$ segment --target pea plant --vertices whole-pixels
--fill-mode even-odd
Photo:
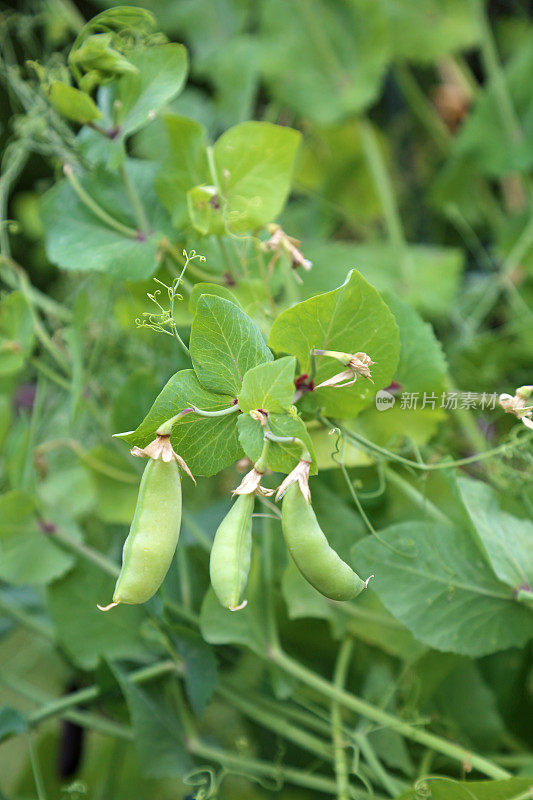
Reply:
[[[0,796],[13,800],[262,797],[527,800],[533,791],[531,651],[533,632],[533,418],[530,139],[531,24],[521,19],[498,43],[512,53],[503,65],[481,0],[414,3],[239,2],[153,3],[147,8],[113,5],[86,21],[74,5],[54,0],[34,14],[6,10],[0,39],[0,74],[8,104],[0,185],[0,439],[2,467],[0,505]],[[405,105],[403,130],[389,129],[382,87],[388,73]],[[394,187],[402,146],[415,159],[413,186]],[[430,102],[423,80],[430,65],[440,80]],[[474,69],[461,53],[474,47],[482,57]],[[425,229],[439,245],[413,244]],[[416,216],[422,189],[428,210]]]

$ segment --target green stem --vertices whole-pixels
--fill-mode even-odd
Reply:
[[[157,435],[170,435],[174,424],[187,415],[193,413],[207,418],[227,416],[239,412],[240,410],[237,404],[236,404],[224,409],[216,411],[209,411],[203,410],[194,405],[190,404],[189,406],[178,413],[161,424],[156,431]]]
[[[471,752],[464,748],[427,731],[420,729],[377,707],[335,686],[319,675],[308,669],[278,649],[271,650],[269,654],[272,661],[294,677],[320,693],[338,702],[344,707],[351,710],[367,719],[396,731],[406,738],[417,743],[430,748],[462,764],[469,764],[480,772],[491,778],[498,779],[505,779],[511,777],[508,771],[499,767],[484,757]]]
[[[71,387],[70,383],[64,378],[43,362],[38,357],[31,357],[28,362],[43,374],[42,375],[66,391],[70,391]]]
[[[29,716],[28,721],[31,728],[48,719],[61,714],[73,707],[91,702],[100,697],[103,692],[100,686],[93,685],[64,696],[45,705]],[[176,672],[178,668],[174,661],[167,660],[143,668],[130,673],[129,680],[136,684],[147,683],[169,674]]]
[[[372,770],[383,787],[390,795],[392,798],[396,798],[399,790],[395,782],[383,767],[367,737],[363,735],[356,735],[356,740],[361,752],[365,759],[368,765]]]
[[[11,258],[5,255],[0,255],[0,278],[12,289],[18,289],[23,293],[30,304],[41,309],[44,313],[61,321],[65,322],[69,322],[72,316],[70,311],[52,298],[42,292],[31,284],[23,268]]]
[[[334,698],[331,703],[331,725],[334,754],[335,771],[337,786],[337,800],[349,800],[349,774],[345,748],[346,746],[342,729],[342,707]],[[333,685],[337,688],[342,690],[345,684],[354,642],[351,637],[345,637],[339,649],[335,666],[333,680]]]
[[[239,755],[232,751],[227,751],[195,739],[188,741],[188,748],[190,752],[206,759],[217,762],[229,769],[241,773],[267,777],[279,782],[285,782],[334,796],[336,792],[336,782],[320,775],[313,775],[309,771],[280,765],[274,763]]]
[[[424,127],[432,136],[442,153],[447,153],[452,139],[450,133],[421,89],[406,62],[399,62],[394,67],[394,76],[403,95],[415,116]]]
[[[331,430],[338,429],[343,435],[357,443],[367,450],[377,453],[387,460],[395,461],[408,467],[422,471],[434,471],[453,468],[479,462],[522,446],[524,442],[529,440],[531,436],[528,432],[519,440],[512,444],[503,444],[470,457],[431,464],[411,460],[392,452],[378,445],[362,436],[342,427],[338,423],[334,424],[319,414],[318,419]]]
[[[133,485],[138,484],[139,480],[138,476],[128,472],[115,468],[96,458],[84,449],[82,445],[75,439],[58,439],[45,442],[35,448],[35,451],[42,454],[54,449],[62,447],[72,450],[79,458],[84,463],[92,469],[116,481]]]
[[[190,259],[187,263],[187,271],[200,280],[217,284],[224,285],[226,282],[224,277],[208,273],[200,268]],[[174,245],[173,246],[165,236],[159,243],[159,247],[169,255],[179,266],[183,267],[185,264],[185,258]]]
[[[522,138],[522,131],[506,81],[504,73],[500,64],[492,32],[486,14],[484,0],[470,0],[470,4],[476,16],[481,36],[481,53],[487,75],[493,85],[496,98],[496,103],[502,126],[506,134],[509,146],[514,147]]]
[[[55,639],[52,628],[47,624],[37,619],[18,606],[12,605],[0,596],[0,611],[24,627],[40,636],[41,636],[54,643]]]
[[[72,538],[63,532],[58,527],[50,534],[54,540],[59,542],[72,552],[97,566],[112,577],[117,578],[120,572],[120,568],[113,562],[97,550]]]
[[[96,216],[109,227],[121,234],[132,239],[138,239],[138,231],[121,223],[105,211],[86,191],[76,177],[72,168],[69,164],[64,164],[64,173],[77,196],[82,203]]]
[[[362,144],[381,204],[390,242],[398,254],[403,278],[407,284],[412,277],[412,266],[408,252],[399,212],[397,205],[391,180],[386,167],[381,147],[373,127],[367,119],[360,119],[359,128]]]
[[[28,744],[31,766],[33,774],[37,796],[37,800],[46,800],[47,796],[46,794],[42,772],[37,752],[35,748],[32,734],[28,733]]]
[[[27,147],[20,142],[17,142],[5,149],[3,160],[3,165],[4,171],[0,178],[0,252],[3,257],[10,258],[9,223],[7,216],[9,193],[12,185],[18,178],[25,166],[29,153]],[[6,157],[11,154],[15,154],[10,158]],[[6,167],[6,162],[9,162]]]
[[[137,191],[127,171],[125,163],[123,163],[120,168],[120,174],[128,196],[137,224],[139,230],[145,235],[149,232],[150,228],[144,207]]]
[[[269,711],[245,697],[241,691],[236,691],[228,686],[220,684],[216,691],[218,695],[228,701],[231,706],[236,708],[253,721],[273,731],[280,736],[291,741],[303,749],[314,754],[322,760],[333,761],[333,756],[324,740],[305,731],[299,727],[283,719],[279,712]]]
[[[311,462],[312,460],[311,456],[304,442],[297,437],[292,437],[278,436],[270,431],[265,431],[264,438],[276,443],[283,444],[297,444],[301,449],[301,460]]]
[[[127,740],[132,740],[132,731],[126,726],[104,718],[89,712],[68,709],[58,715],[62,718],[67,719],[83,727],[111,737]],[[3,675],[0,680],[4,685],[13,691],[31,701],[40,704],[53,702],[49,697],[34,687],[12,676]]]

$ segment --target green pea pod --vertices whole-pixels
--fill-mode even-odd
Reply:
[[[216,531],[210,558],[210,577],[213,588],[221,604],[231,610],[238,610],[247,603],[241,601],[246,585],[250,567],[252,540],[252,515],[254,504],[254,494],[244,494],[238,496],[232,507]]]
[[[139,604],[148,601],[155,593],[162,583],[171,564],[178,542],[181,520],[181,484],[177,460],[173,459],[168,462],[150,458],[145,468],[140,485],[137,503],[129,534],[124,544],[122,568],[115,587],[112,605],[123,603],[130,604]]]
[[[289,485],[283,499],[282,512],[282,527],[284,538],[290,554],[303,577],[323,595],[337,601],[354,599],[365,587],[365,583],[339,556],[330,546],[318,523],[311,505],[306,502],[297,483]]]

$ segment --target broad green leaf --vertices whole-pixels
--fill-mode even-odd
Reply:
[[[269,338],[269,346],[278,353],[290,353],[298,358],[300,372],[309,374],[311,370],[310,350],[317,348],[349,353],[366,352],[375,363],[372,369],[373,384],[361,376],[352,387],[342,389],[329,387],[315,390],[304,398],[306,408],[321,408],[325,414],[341,417],[355,416],[368,403],[376,391],[390,384],[397,364],[399,349],[399,338],[398,329],[393,316],[377,292],[356,270],[352,270],[343,285],[333,291],[313,297],[282,312],[274,322]],[[315,378],[315,385],[343,371],[344,367],[334,358],[322,356],[316,359],[317,367]]]
[[[291,405],[295,390],[294,380],[296,361],[295,357],[286,357],[275,361],[259,365],[249,370],[244,376],[241,390],[237,397],[239,406],[242,412],[247,413],[256,409],[260,409],[270,413],[282,413],[288,410]]]
[[[23,366],[31,350],[33,341],[33,320],[31,310],[24,296],[19,292],[15,291],[5,295],[0,301],[0,376],[8,375],[18,372]]]
[[[384,0],[383,6],[389,20],[392,46],[396,57],[419,62],[431,62],[447,54],[464,49],[470,49],[476,44],[480,36],[480,32],[474,8],[471,4],[462,0],[425,0],[423,4],[416,0]]]
[[[227,394],[235,398],[240,390],[244,376],[248,370],[257,365],[272,360],[272,354],[266,345],[260,331],[250,318],[231,301],[212,295],[202,295],[198,301],[196,313],[192,324],[189,349],[195,372],[201,384],[209,391]]]
[[[447,777],[432,776],[418,780],[414,788],[404,793],[397,800],[436,800],[518,800],[531,788],[531,778],[511,778],[506,780],[476,781],[458,781]]]
[[[411,267],[408,279],[400,272],[398,261],[398,253],[394,247],[385,242],[355,243],[338,241],[325,243],[315,242],[305,242],[305,254],[313,263],[313,269],[304,276],[303,290],[306,297],[329,289],[333,282],[344,281],[349,268],[354,267],[379,291],[388,291],[401,296],[420,311],[435,316],[446,316],[457,292],[464,261],[464,252],[457,248],[409,244],[406,251]]]
[[[288,617],[292,620],[310,618],[317,618],[329,621],[339,615],[339,611],[331,603],[303,578],[292,559],[289,559],[283,575],[281,589],[287,608]]]
[[[434,700],[439,710],[442,720],[446,720],[451,727],[451,734],[455,740],[467,737],[470,745],[475,749],[496,752],[505,739],[505,726],[499,712],[494,694],[484,680],[477,666],[470,660],[462,659],[457,665],[444,679],[440,684]]]
[[[242,307],[231,290],[222,285],[203,282],[201,282],[194,285],[189,300],[189,311],[194,316],[197,311],[198,302],[201,296],[205,294],[218,296],[235,304],[240,307]]]
[[[207,642],[214,645],[227,644],[239,645],[247,647],[260,656],[264,656],[266,643],[264,637],[265,632],[263,610],[257,600],[257,595],[250,599],[250,579],[247,593],[249,601],[246,607],[236,612],[231,611],[223,607],[218,600],[212,588],[208,589],[203,602],[200,614],[200,630],[203,637]]]
[[[207,476],[215,474],[235,461],[242,456],[242,450],[239,444],[237,430],[237,413],[225,416],[208,418],[189,413],[174,425],[171,436],[171,441],[174,448],[186,461],[193,474],[200,476]],[[234,400],[233,396],[212,393],[201,386],[193,370],[182,370],[172,376],[157,397],[147,415],[136,430],[120,436],[128,444],[143,447],[155,438],[156,431],[162,423],[174,416],[192,403],[203,410],[214,411],[232,407]]]
[[[294,161],[301,137],[297,131],[265,122],[249,121],[231,128],[218,139],[214,147],[214,158],[218,183],[222,196],[222,209],[226,225],[234,233],[250,231],[269,223],[281,212],[289,192]]]
[[[202,638],[199,634],[187,628],[175,626],[172,630],[172,639],[184,663],[184,680],[188,698],[196,714],[201,715],[209,702],[217,685],[218,679],[217,661],[212,648]]]
[[[398,387],[397,394],[392,395],[395,404],[388,406],[380,406],[366,410],[358,419],[358,425],[366,437],[378,444],[386,444],[397,438],[409,437],[418,445],[424,444],[436,431],[440,422],[445,418],[446,412],[441,408],[442,396],[446,383],[447,364],[441,346],[429,324],[423,321],[414,309],[390,293],[385,293],[383,297],[393,314],[398,325],[400,334],[400,356],[394,379]],[[400,392],[418,393],[417,408],[401,408]]]
[[[147,124],[163,107],[181,92],[187,73],[187,52],[183,45],[170,43],[134,50],[128,54],[128,60],[139,72],[124,75],[116,81],[113,102],[119,102],[115,125],[119,127],[120,135],[125,137]]]
[[[348,629],[353,635],[370,645],[378,648],[384,652],[408,662],[415,662],[427,651],[427,647],[415,638],[411,632],[389,612],[374,592],[365,591],[352,603],[341,606],[340,610],[349,618]]]
[[[154,194],[153,183],[156,167],[155,163],[127,160],[125,167],[144,205],[151,231],[145,236],[141,234],[129,236],[101,219],[80,200],[66,179],[59,182],[44,195],[42,209],[46,230],[46,249],[49,260],[61,267],[69,270],[104,272],[118,279],[139,280],[151,276],[159,266],[156,255],[161,237],[171,234],[170,222],[166,213]],[[84,189],[105,212],[118,222],[134,230],[137,226],[125,188],[117,176],[101,169],[95,169],[90,173],[78,178]],[[68,225],[65,224],[64,209],[68,209]]]
[[[145,615],[142,607],[122,605],[107,612],[99,611],[97,604],[106,604],[111,601],[115,579],[90,563],[80,562],[69,574],[51,584],[47,590],[47,603],[49,612],[56,629],[59,641],[74,663],[82,669],[89,670],[95,669],[100,658],[115,659],[144,658],[147,654],[139,630]]]
[[[132,724],[135,744],[142,773],[147,777],[160,778],[177,776],[183,777],[195,766],[185,747],[183,727],[178,711],[178,702],[173,695],[174,689],[170,680],[140,687],[132,682],[125,671],[115,665],[113,669],[126,700]]]
[[[276,436],[291,437],[297,437],[303,441],[312,457],[310,474],[316,474],[317,469],[313,446],[305,425],[299,417],[290,413],[278,414],[270,413],[268,420],[270,429]],[[264,430],[259,421],[246,414],[241,414],[238,419],[239,440],[245,453],[252,462],[257,461],[261,454],[264,440]],[[267,467],[273,471],[287,473],[296,466],[301,457],[302,450],[299,444],[270,442],[267,457]]]
[[[390,57],[390,48],[388,22],[380,5],[372,0],[353,0],[349,3],[333,4],[317,0],[301,0],[288,8],[284,0],[268,0],[262,4],[261,32],[262,36],[262,70],[274,98],[304,118],[319,123],[330,123],[338,121],[364,109],[377,98]]]
[[[180,226],[186,219],[187,207],[186,196],[189,189],[206,181],[208,174],[208,167],[206,145],[206,132],[204,126],[193,120],[166,112],[163,118],[168,144],[168,152],[155,181],[156,192],[170,214],[174,226]]]
[[[73,566],[74,558],[54,543],[45,526],[39,524],[36,514],[36,505],[32,496],[15,489],[0,496],[0,578],[9,583],[17,584],[44,585],[64,574]]]
[[[521,519],[505,512],[500,509],[496,493],[488,484],[465,477],[460,477],[457,482],[461,498],[470,516],[473,529],[476,533],[480,545],[495,573],[500,580],[516,590],[520,588],[532,590],[533,584],[533,522],[528,519]]]
[[[395,525],[380,532],[380,539],[369,537],[355,545],[353,558],[357,571],[376,574],[371,586],[389,611],[409,628],[417,638],[438,650],[449,651],[472,656],[480,656],[513,646],[522,646],[533,634],[533,612],[516,601],[512,590],[500,582],[490,570],[469,531],[456,527],[413,521]]]
[[[103,115],[89,95],[61,81],[53,81],[50,88],[49,99],[52,106],[61,114],[71,120],[83,124],[97,120]]]

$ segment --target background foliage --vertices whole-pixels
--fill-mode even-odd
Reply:
[[[44,0],[1,11],[1,84],[0,271],[0,615],[0,796],[15,800],[54,798],[219,798],[388,797],[398,800],[516,800],[528,798],[533,777],[531,435],[516,419],[497,408],[439,408],[442,392],[499,394],[531,382],[533,315],[532,129],[533,27],[527,3],[467,0],[153,0],[106,18],[106,29],[85,21],[119,4]],[[367,591],[352,603],[331,604],[305,583],[282,547],[276,507],[257,507],[248,607],[235,615],[221,608],[208,584],[208,554],[214,532],[229,506],[229,494],[261,450],[261,425],[245,413],[259,407],[269,411],[273,432],[303,438],[313,454],[312,504],[333,546],[363,575],[376,574]],[[124,444],[147,445],[159,424],[192,402],[209,411],[229,407],[236,397],[244,414],[205,419],[188,415],[173,431],[172,443],[198,477],[198,487],[184,482],[184,524],[176,559],[159,595],[143,607],[122,607],[105,616],[95,606],[110,597],[135,502],[141,468]],[[294,378],[309,379],[311,347],[368,352],[375,361],[372,384],[360,378],[352,388],[302,392],[294,410]],[[382,389],[436,395],[436,408],[376,410],[374,392]],[[268,249],[274,221],[297,240],[312,269],[297,267],[289,248]],[[287,473],[297,463],[298,447],[272,445],[269,467]],[[322,359],[314,382],[339,372],[338,363]],[[191,258],[180,284],[185,250]]]

